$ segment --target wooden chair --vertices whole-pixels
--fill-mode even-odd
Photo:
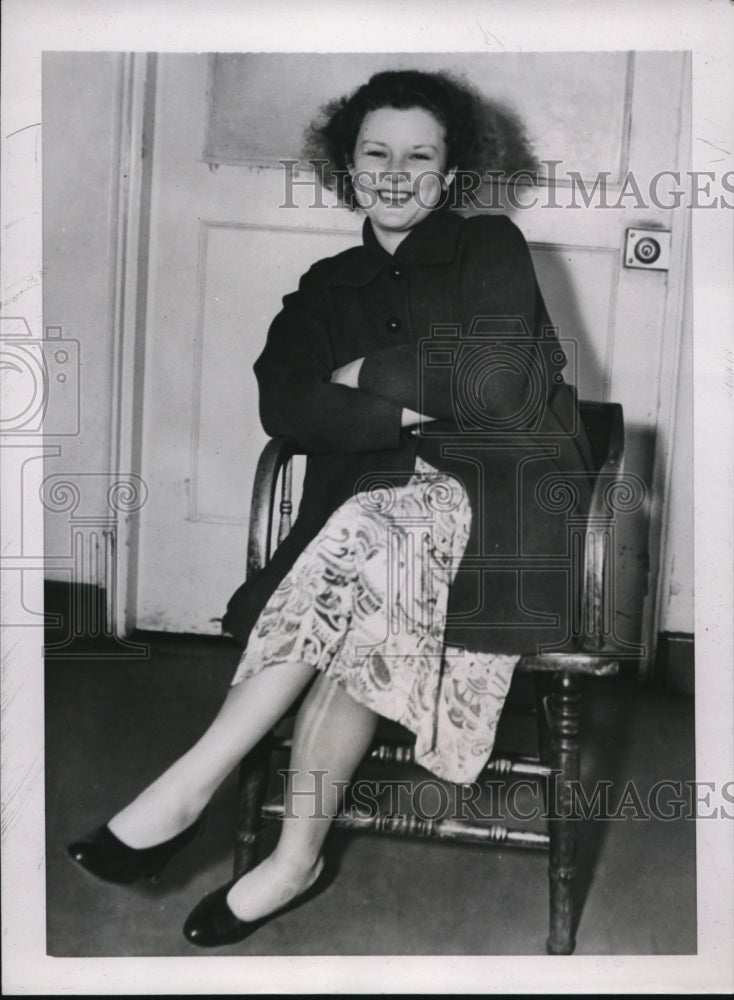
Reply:
[[[579,675],[607,676],[618,673],[620,655],[632,655],[614,635],[613,564],[615,512],[633,509],[634,477],[626,484],[621,475],[624,440],[622,408],[617,404],[582,402],[579,410],[593,450],[596,474],[590,509],[584,517],[573,516],[573,480],[563,476],[546,484],[553,503],[567,509],[572,587],[577,595],[571,650],[523,656],[515,670],[534,676],[538,740],[538,754],[508,755],[496,750],[485,771],[504,776],[520,775],[539,779],[545,784],[555,776],[554,808],[545,833],[464,819],[425,819],[414,816],[364,815],[348,809],[337,818],[334,825],[347,829],[444,840],[458,840],[489,846],[548,850],[549,858],[550,932],[545,945],[549,954],[569,955],[575,947],[574,884],[577,822],[572,818],[573,784],[579,780]],[[292,457],[298,450],[287,440],[275,439],[266,444],[256,471],[250,521],[247,566],[248,575],[260,569],[270,557],[274,542],[278,545],[290,531],[292,510]],[[262,821],[282,815],[283,804],[264,802],[272,750],[289,746],[289,741],[274,734],[260,743],[241,763],[234,872],[236,877],[255,865]],[[406,730],[406,739],[386,741],[378,738],[367,756],[376,762],[411,764],[414,752]]]

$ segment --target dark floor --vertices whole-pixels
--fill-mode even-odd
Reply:
[[[97,882],[74,865],[64,852],[67,843],[105,820],[192,742],[216,711],[233,671],[238,652],[228,641],[145,635],[151,655],[139,659],[112,657],[115,647],[81,649],[87,657],[48,659],[46,673],[47,952],[55,956],[163,956],[204,954],[186,943],[180,929],[191,908],[207,892],[230,878],[236,786],[230,778],[216,795],[203,838],[172,862],[157,885],[121,887]],[[218,951],[223,955],[365,955],[400,954],[543,955],[547,926],[547,856],[542,853],[335,833],[331,848],[341,857],[338,879],[314,901],[269,923],[248,941]],[[582,901],[576,955],[689,954],[696,951],[695,830],[692,820],[626,819],[588,821],[581,826],[578,889]],[[694,779],[693,700],[644,688],[626,677],[584,683],[582,778],[613,781],[610,801],[617,805],[630,778],[644,807],[650,787],[660,780],[684,781]],[[633,792],[627,792],[628,816],[638,807]]]

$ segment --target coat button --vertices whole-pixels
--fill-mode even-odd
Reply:
[[[392,317],[387,320],[386,325],[387,330],[392,333],[398,332],[401,328],[401,324],[400,320],[396,317]]]
[[[403,269],[398,266],[393,266],[390,270],[391,277],[396,280],[402,279],[404,275]]]

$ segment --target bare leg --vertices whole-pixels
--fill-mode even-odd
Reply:
[[[378,716],[349,696],[342,687],[324,675],[317,678],[297,717],[290,767],[291,771],[286,814],[276,849],[266,860],[242,877],[230,890],[227,900],[231,910],[242,920],[254,920],[279,908],[308,888],[318,876],[322,867],[321,850],[332,821],[340,808],[344,790],[372,741]],[[314,772],[326,772],[320,780],[314,777]]]
[[[197,818],[221,782],[246,753],[272,728],[314,674],[314,668],[300,663],[286,663],[268,667],[231,688],[217,716],[198,742],[110,821],[108,826],[117,837],[130,847],[142,848],[163,842],[179,833]]]

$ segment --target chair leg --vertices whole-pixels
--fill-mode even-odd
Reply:
[[[561,671],[554,675],[551,694],[544,699],[546,720],[549,728],[548,763],[552,771],[548,808],[550,917],[550,932],[546,944],[547,953],[554,955],[570,955],[575,947],[575,923],[574,886],[576,851],[576,824],[571,816],[572,802],[571,782],[577,782],[579,777],[579,731],[580,697],[575,676]]]
[[[261,826],[261,812],[266,792],[270,758],[270,733],[259,742],[241,762],[239,769],[238,800],[233,873],[234,877],[239,877],[254,867],[257,861]]]

